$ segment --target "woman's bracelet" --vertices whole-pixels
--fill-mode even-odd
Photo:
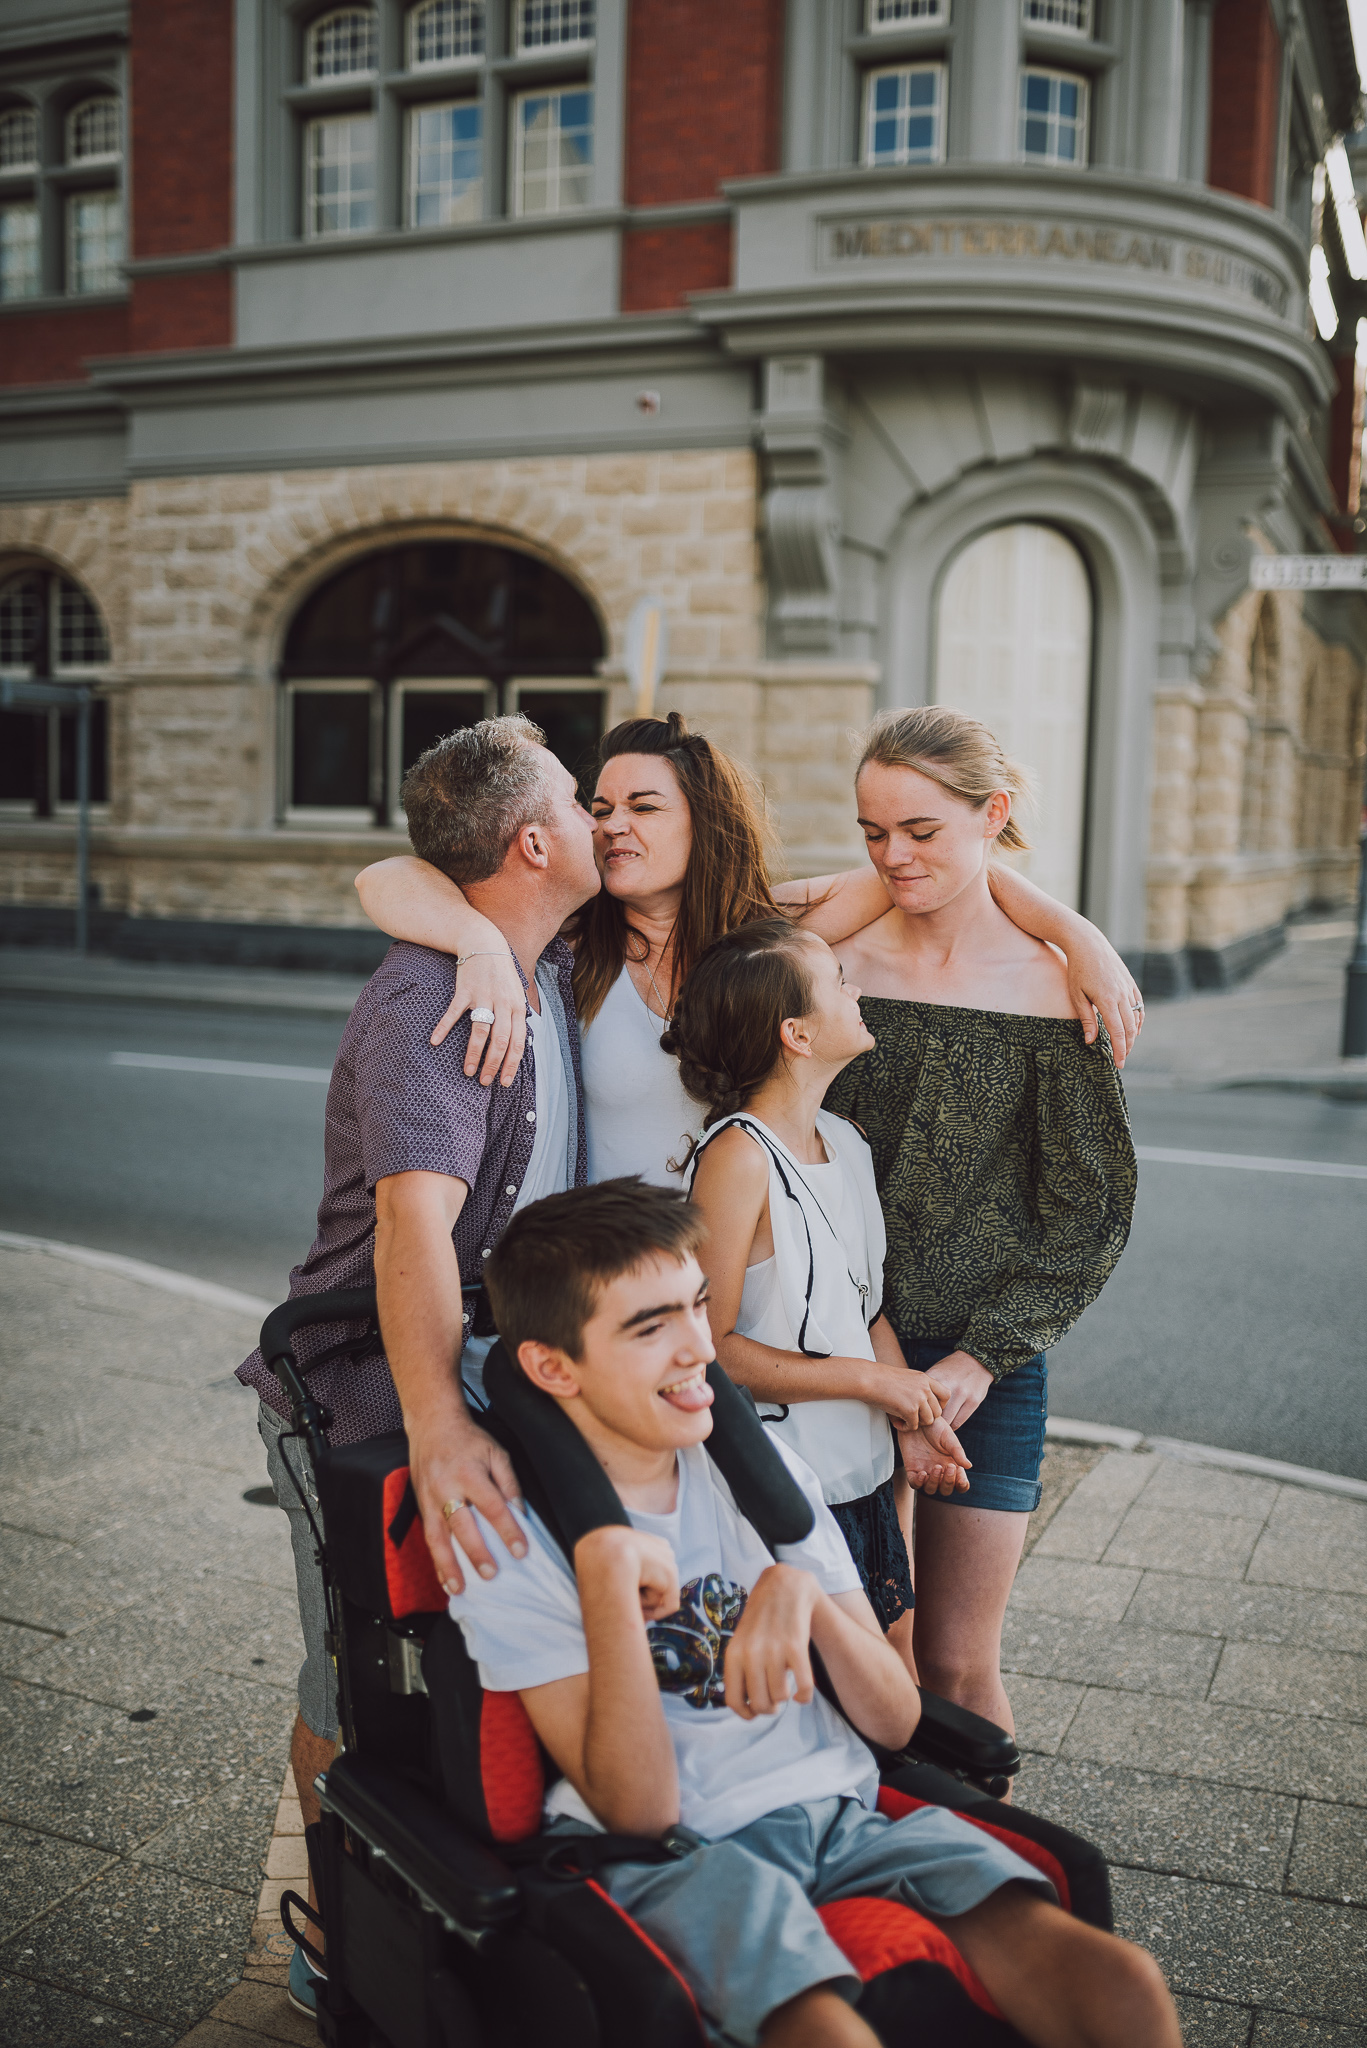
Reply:
[[[470,960],[481,957],[498,957],[511,960],[513,957],[510,951],[503,949],[490,951],[478,951],[456,956],[456,964],[457,970]]]

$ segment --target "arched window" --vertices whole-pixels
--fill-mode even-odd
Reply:
[[[1024,868],[1039,886],[1075,908],[1081,901],[1085,833],[1093,603],[1087,570],[1074,544],[1051,527],[1023,522],[995,529],[967,546],[948,569],[939,601],[934,699],[983,720],[1008,753],[1030,771],[1036,800],[1024,823],[1033,847]]]
[[[310,83],[366,74],[375,71],[377,38],[375,8],[368,6],[343,7],[322,16],[309,27],[306,42],[306,76]]]
[[[483,55],[485,48],[485,0],[423,0],[409,13],[409,64],[411,68],[452,63]]]
[[[108,640],[100,614],[83,589],[57,571],[28,569],[0,584],[0,671],[39,680],[79,680],[109,662]],[[0,710],[0,807],[42,817],[52,816],[58,807],[76,801],[76,712],[53,710]],[[108,801],[107,704],[97,697],[91,715],[91,800],[99,804]]]
[[[551,749],[576,772],[594,750],[603,728],[605,688],[593,679],[605,650],[600,626],[587,600],[569,581],[535,557],[481,541],[420,541],[376,552],[342,569],[305,600],[288,631],[281,666],[281,813],[288,822],[399,823],[399,787],[406,768],[441,735],[501,710],[522,710],[546,731]]]
[[[117,96],[103,95],[86,100],[72,109],[67,118],[67,160],[70,164],[104,162],[117,159],[121,153],[120,105]]]
[[[12,174],[36,168],[38,147],[36,111],[30,107],[10,107],[0,112],[0,171]]]

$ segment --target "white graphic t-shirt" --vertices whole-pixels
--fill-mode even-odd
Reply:
[[[706,1838],[719,1839],[784,1806],[848,1794],[873,1807],[879,1779],[871,1752],[818,1692],[810,1703],[789,1702],[771,1716],[744,1721],[724,1705],[724,1653],[754,1583],[773,1560],[751,1525],[742,1517],[702,1446],[680,1452],[678,1502],[669,1516],[629,1512],[633,1525],[670,1543],[678,1564],[682,1604],[674,1616],[650,1625],[649,1635],[679,1775],[682,1823]],[[587,1672],[589,1663],[574,1572],[531,1510],[518,1516],[528,1537],[529,1556],[514,1561],[489,1529],[481,1528],[500,1567],[492,1582],[467,1574],[466,1591],[449,1602],[486,1689],[510,1692]],[[829,1595],[860,1590],[860,1580],[840,1530],[823,1501],[820,1483],[802,1460],[782,1444],[774,1444],[814,1509],[815,1527],[801,1544],[778,1547],[781,1561],[809,1571]],[[546,1820],[563,1815],[601,1825],[566,1778],[547,1795]]]

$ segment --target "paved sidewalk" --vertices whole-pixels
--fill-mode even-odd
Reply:
[[[1124,1069],[1126,1088],[1265,1085],[1344,1095],[1348,1099],[1367,1099],[1367,1061],[1340,1059],[1345,967],[1353,946],[1354,924],[1347,915],[1288,927],[1288,945],[1236,989],[1149,1004],[1140,1040]]]
[[[262,968],[183,965],[129,961],[96,954],[82,957],[69,950],[0,946],[0,997],[59,997],[347,1016],[365,982],[366,976]]]

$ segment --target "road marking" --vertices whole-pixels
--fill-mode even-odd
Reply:
[[[327,1085],[331,1078],[331,1069],[153,1054],[116,1052],[110,1055],[111,1065],[128,1068],[163,1070],[257,1079],[284,1080]]]
[[[1367,1180],[1367,1166],[1352,1164],[1198,1151],[1171,1148],[1135,1146],[1136,1157],[1144,1162],[1227,1169],[1237,1169],[1298,1175]]]

